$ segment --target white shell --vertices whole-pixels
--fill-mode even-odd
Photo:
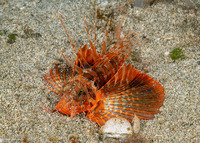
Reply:
[[[106,138],[106,137],[119,138],[124,138],[130,135],[132,135],[133,131],[132,127],[130,123],[130,122],[123,118],[112,118],[110,119],[106,122],[104,126],[101,127],[101,132],[103,133],[103,137]]]
[[[140,130],[140,120],[135,114],[133,127],[133,132],[136,134],[138,134]]]

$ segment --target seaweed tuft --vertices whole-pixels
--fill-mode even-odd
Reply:
[[[170,52],[170,56],[173,61],[180,59],[183,59],[185,56],[183,53],[182,49],[178,48],[176,48]]]

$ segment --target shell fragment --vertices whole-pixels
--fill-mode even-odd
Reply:
[[[103,138],[105,139],[106,137],[119,138],[126,138],[127,136],[131,136],[133,132],[133,129],[130,123],[130,122],[123,118],[112,118],[108,120],[105,124],[105,125],[101,127],[101,131],[103,134]]]

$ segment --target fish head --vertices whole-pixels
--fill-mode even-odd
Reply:
[[[62,93],[62,94],[58,103],[56,106],[56,110],[64,114],[67,114],[72,116],[73,117],[77,114],[87,111],[90,107],[90,100],[88,94],[88,89],[83,85],[77,82],[72,82],[74,83],[69,83],[63,86]]]

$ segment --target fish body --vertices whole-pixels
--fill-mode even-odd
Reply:
[[[99,54],[96,50],[96,31],[95,34],[95,44],[92,43],[89,36],[89,32],[86,25],[86,29],[88,35],[90,46],[85,45],[79,48],[78,52],[76,52],[76,59],[74,64],[67,60],[61,51],[61,53],[73,69],[73,72],[70,77],[66,78],[66,69],[64,68],[55,67],[51,69],[49,74],[43,74],[46,80],[50,89],[59,95],[60,99],[54,110],[48,112],[60,111],[61,113],[69,115],[73,117],[80,113],[85,112],[87,117],[94,122],[95,122],[100,126],[104,125],[106,121],[113,117],[125,118],[130,121],[131,121],[136,114],[139,119],[153,119],[155,114],[160,113],[159,109],[163,104],[164,99],[165,99],[163,86],[151,77],[134,69],[131,64],[125,64],[125,61],[129,54],[131,49],[129,44],[137,34],[129,39],[126,38],[134,32],[132,31],[122,39],[120,38],[120,34],[123,18],[116,29],[117,33],[117,41],[113,47],[106,51],[106,43],[104,38],[102,46],[102,50]],[[71,39],[64,25],[59,13],[58,11],[59,16],[70,42],[73,47],[76,47],[71,41]],[[107,38],[109,22],[108,24],[105,36]],[[95,19],[95,28],[96,26],[96,18]],[[83,15],[85,23],[85,18]]]

